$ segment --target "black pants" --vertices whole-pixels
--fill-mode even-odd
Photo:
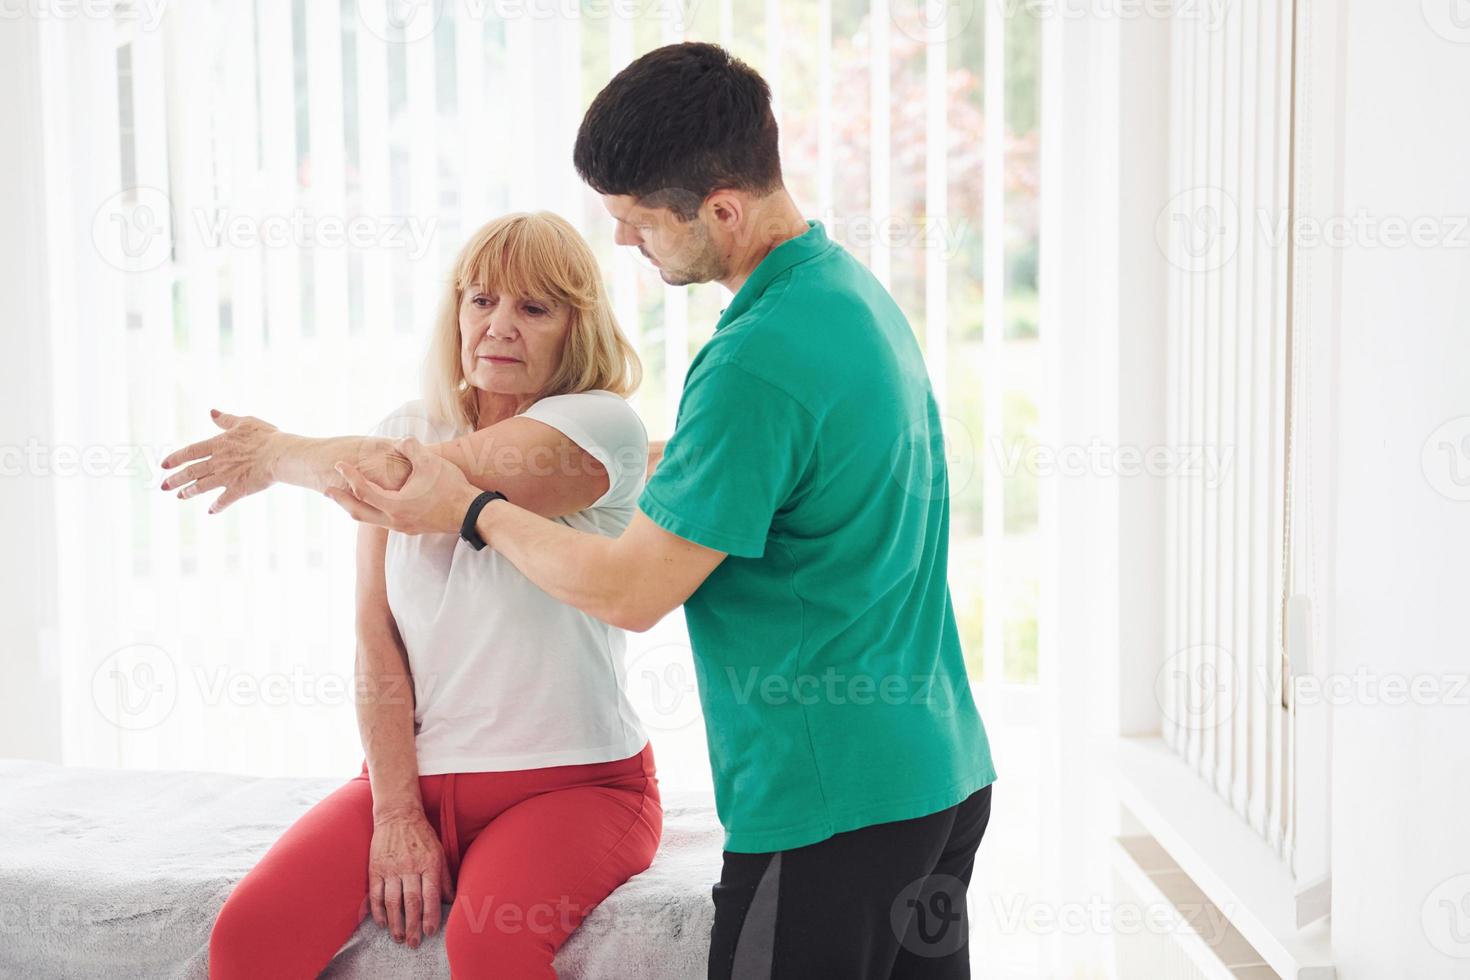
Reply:
[[[919,818],[876,825],[836,835],[816,844],[780,852],[753,854],[725,852],[721,880],[712,891],[716,910],[710,949],[708,980],[947,980],[970,977],[966,897],[976,852],[989,820],[991,789],[988,785],[954,807]]]

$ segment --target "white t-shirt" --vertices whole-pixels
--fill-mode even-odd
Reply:
[[[635,755],[648,739],[624,692],[625,632],[548,596],[490,546],[478,552],[456,534],[407,535],[389,532],[385,560],[387,597],[411,665],[416,698],[415,723],[419,772],[424,775],[452,772],[503,771],[611,761]],[[646,472],[647,435],[639,416],[623,398],[605,390],[543,398],[521,414],[556,428],[606,467],[610,489],[586,510],[557,519],[576,529],[612,536],[620,534],[633,516]],[[421,401],[410,401],[383,420],[373,434],[395,438],[410,435],[427,444],[448,441],[469,431],[430,421]]]

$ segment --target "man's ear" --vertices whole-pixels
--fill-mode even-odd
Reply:
[[[731,189],[717,189],[707,196],[702,207],[708,218],[728,233],[735,234],[741,230],[748,215],[747,202],[744,195],[739,191]]]

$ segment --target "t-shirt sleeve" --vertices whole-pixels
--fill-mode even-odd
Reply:
[[[674,433],[639,500],[640,509],[659,526],[689,541],[739,557],[762,557],[775,515],[798,490],[816,457],[817,419],[790,394],[736,364],[724,363],[697,367],[685,385]]]
[[[521,414],[552,426],[599,462],[607,470],[609,485],[607,492],[590,506],[595,507],[632,506],[643,486],[647,467],[648,440],[646,430],[637,413],[624,398],[610,392],[585,392],[541,398]]]
[[[411,436],[426,444],[442,441],[439,437],[438,428],[429,418],[421,400],[411,400],[399,406],[377,423],[369,432],[370,436],[395,439]]]

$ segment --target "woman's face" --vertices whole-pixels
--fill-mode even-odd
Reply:
[[[557,368],[570,323],[571,311],[567,304],[521,296],[493,294],[475,285],[463,290],[459,312],[462,364],[465,377],[472,387],[494,394],[529,395],[542,391]]]

